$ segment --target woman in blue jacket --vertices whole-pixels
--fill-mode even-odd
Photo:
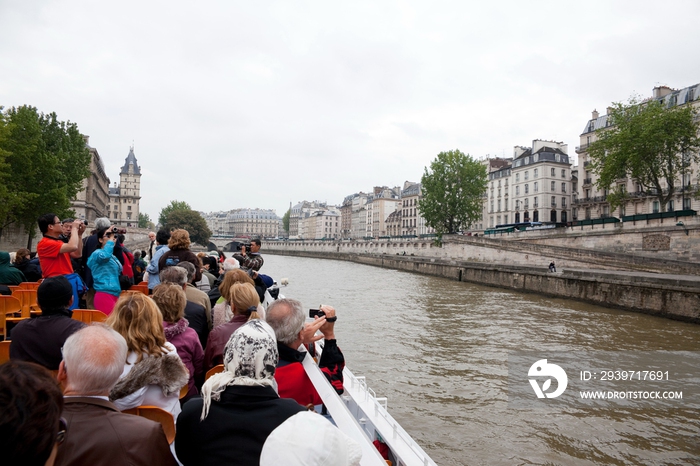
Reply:
[[[119,277],[122,270],[122,266],[113,253],[116,241],[116,236],[110,227],[98,230],[97,234],[99,246],[89,257],[87,264],[92,273],[95,291],[94,304],[95,309],[99,310],[109,315],[117,301],[121,292]]]

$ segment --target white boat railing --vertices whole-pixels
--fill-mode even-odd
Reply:
[[[367,386],[365,376],[355,376],[346,366],[344,370],[345,392],[344,397],[350,397],[358,406],[368,418],[372,426],[380,436],[382,441],[387,444],[397,461],[395,465],[404,465],[409,466],[420,465],[431,466],[436,464],[429,456],[387,411],[387,398],[378,398],[373,390]],[[372,433],[367,434],[372,437]]]
[[[377,397],[375,392],[367,384],[364,376],[355,376],[346,366],[343,371],[345,393],[340,398],[311,356],[307,353],[303,363],[304,368],[337,426],[345,433],[362,445],[363,453],[361,465],[377,465],[386,466],[385,462],[372,442],[377,438],[388,446],[395,466],[437,466],[429,456],[387,411],[388,398]],[[322,347],[317,343],[317,356],[322,352]]]
[[[310,355],[307,353],[305,358],[302,363],[305,370],[310,379],[335,423],[341,431],[359,443],[362,448],[362,453],[361,466],[386,466],[386,463],[365,433],[360,425],[330,384]]]

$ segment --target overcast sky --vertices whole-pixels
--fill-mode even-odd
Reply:
[[[424,169],[440,151],[458,149],[475,157],[511,156],[514,145],[530,146],[534,138],[567,142],[571,156],[593,108],[603,112],[612,101],[626,101],[633,93],[648,97],[656,84],[682,88],[700,82],[700,1],[565,1],[423,2],[357,1],[352,2],[134,1],[0,1],[0,105],[7,107],[28,104],[76,123],[102,157],[111,181],[115,182],[133,141],[141,170],[141,209],[156,220],[160,209],[173,200],[187,201],[194,209],[208,212],[244,207],[275,209],[281,217],[290,204],[306,199],[340,204],[345,196],[377,185],[400,186],[405,180],[420,181]]]

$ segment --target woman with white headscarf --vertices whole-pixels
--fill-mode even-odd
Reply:
[[[272,328],[264,321],[255,319],[248,322],[239,328],[230,338],[226,346],[224,358],[224,371],[209,378],[202,388],[202,398],[196,398],[187,402],[177,420],[177,432],[175,442],[176,454],[183,465],[221,466],[225,464],[258,465],[262,447],[269,434],[286,419],[306,409],[292,399],[279,399],[274,381],[274,374],[278,359],[277,343]]]

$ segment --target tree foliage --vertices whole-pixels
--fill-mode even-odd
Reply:
[[[698,162],[699,158],[700,142],[696,112],[692,105],[684,105],[668,108],[660,101],[640,102],[632,97],[627,104],[614,103],[608,117],[610,125],[595,132],[598,139],[591,144],[588,151],[592,161],[592,170],[599,176],[595,186],[601,190],[608,190],[607,200],[613,210],[622,204],[629,196],[625,189],[625,184],[617,182],[628,177],[641,186],[645,194],[656,197],[663,211],[678,189],[677,183],[693,161]]]
[[[156,229],[155,228],[155,226],[151,220],[149,215],[145,213],[139,213],[138,226],[140,228]]]
[[[430,170],[426,167],[421,180],[422,186],[422,198],[419,202],[419,210],[429,226],[435,229],[438,235],[454,233],[468,228],[479,219],[482,213],[483,203],[482,195],[486,192],[487,182],[486,168],[482,164],[458,150],[439,153],[431,163]]]
[[[291,208],[289,208],[287,212],[284,215],[282,219],[283,225],[284,230],[288,233],[289,233],[289,226],[290,222]]]
[[[20,106],[0,113],[0,198],[0,230],[11,224],[20,224],[28,232],[30,241],[36,229],[36,220],[41,215],[52,211],[60,217],[69,215],[71,201],[82,188],[83,180],[90,175],[90,156],[89,151],[75,123],[60,121],[55,113],[45,114],[30,106]]]
[[[190,206],[186,201],[182,201],[172,200],[169,205],[162,209],[159,215],[158,223],[163,227],[167,224],[167,219],[171,212],[178,210],[191,210]]]
[[[188,209],[178,209],[170,212],[162,226],[165,230],[184,229],[188,231],[192,242],[207,246],[212,233],[208,227],[204,219],[199,212]]]

